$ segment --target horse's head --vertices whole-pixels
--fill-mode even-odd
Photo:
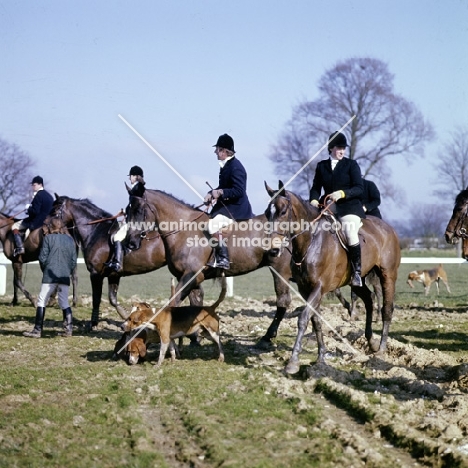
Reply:
[[[456,198],[452,216],[446,228],[445,235],[446,242],[454,244],[457,243],[460,238],[464,239],[468,238],[468,188],[459,193]]]
[[[73,218],[71,214],[67,208],[67,203],[69,198],[65,196],[60,196],[55,193],[55,200],[52,206],[49,216],[53,218],[54,216],[60,219],[65,225],[69,225],[73,223]]]
[[[290,229],[292,217],[292,207],[290,195],[284,188],[283,182],[279,180],[279,186],[278,190],[273,190],[265,181],[265,188],[270,197],[269,203],[265,211],[265,215],[271,227],[271,245],[270,254],[274,256],[279,256],[282,252],[283,248],[288,245],[288,237],[291,233]]]
[[[127,235],[127,245],[131,250],[135,250],[139,249],[142,239],[146,237],[147,231],[149,228],[149,222],[153,227],[155,220],[151,219],[151,213],[148,204],[144,198],[135,196],[131,196],[128,204],[126,208],[126,221],[128,226]]]

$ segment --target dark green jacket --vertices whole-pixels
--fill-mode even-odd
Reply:
[[[70,276],[77,263],[77,251],[76,246],[72,238],[65,234],[56,233],[45,235],[39,256],[39,261],[43,274],[42,283],[57,284],[63,284],[70,285]]]

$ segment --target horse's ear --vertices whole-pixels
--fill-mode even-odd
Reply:
[[[59,199],[59,195],[58,194],[54,192],[55,198],[57,201]]]
[[[265,180],[264,182],[266,190],[270,197],[270,199],[274,195],[276,191],[269,187],[269,186]]]
[[[278,195],[282,196],[286,196],[284,185],[284,183],[280,180],[279,179],[278,188]]]
[[[127,190],[127,191],[129,194],[130,196],[131,192],[131,189],[125,181],[125,186]]]

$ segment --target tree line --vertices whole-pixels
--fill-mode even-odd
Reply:
[[[325,156],[317,151],[324,146],[330,132],[341,128],[346,121],[350,124],[343,130],[349,138],[350,145],[348,157],[359,162],[363,176],[376,182],[383,197],[390,199],[395,203],[402,203],[402,190],[393,182],[391,166],[397,156],[402,156],[408,160],[424,156],[427,144],[435,140],[436,134],[432,125],[411,101],[397,93],[394,88],[394,75],[390,72],[387,64],[375,58],[352,58],[339,62],[324,72],[317,84],[316,98],[312,100],[305,99],[293,107],[291,115],[268,154],[276,173],[282,180],[294,177],[288,188],[307,198],[313,179],[316,165]],[[10,214],[29,201],[28,191],[35,160],[17,145],[0,138],[0,211]],[[468,128],[456,127],[442,146],[435,166],[438,176],[434,193],[442,200],[454,200],[457,194],[468,186]],[[423,237],[440,236],[450,216],[450,207],[429,204],[415,206],[408,210],[408,218],[403,222],[396,222],[395,226],[400,236],[406,236],[410,231],[414,236]]]

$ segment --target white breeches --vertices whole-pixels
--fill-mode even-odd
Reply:
[[[208,220],[208,227],[207,229],[209,234],[211,235],[219,231],[223,228],[228,226],[233,223],[235,221],[231,219],[224,215],[218,214],[220,215],[217,215],[213,218]]]
[[[50,298],[52,294],[56,291],[58,292],[58,302],[61,309],[67,309],[69,306],[68,295],[69,291],[69,287],[68,285],[53,283],[42,283],[40,292],[37,301],[37,307],[46,307]]]
[[[30,233],[30,229],[24,226],[22,222],[24,220],[21,220],[17,221],[13,224],[11,229],[12,231],[15,230],[25,231],[25,239],[27,238]]]
[[[353,246],[359,243],[359,239],[358,235],[360,227],[362,226],[362,222],[360,217],[356,215],[346,215],[340,218],[340,220],[342,225],[342,229],[347,241],[348,246]]]
[[[112,236],[112,241],[115,242],[117,241],[122,242],[125,240],[127,233],[128,229],[128,225],[129,224],[125,223],[123,224],[122,224],[118,231]]]

